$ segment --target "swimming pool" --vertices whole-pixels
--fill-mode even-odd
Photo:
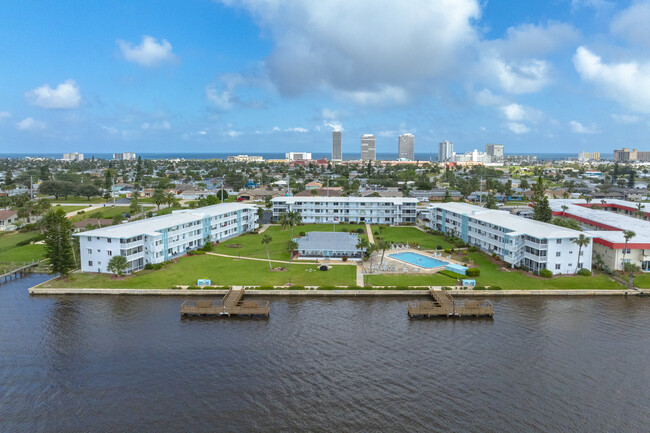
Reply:
[[[411,252],[403,252],[399,253],[389,254],[389,257],[402,261],[406,262],[413,265],[425,268],[433,268],[445,266],[449,265],[449,262],[444,261],[420,254]]]

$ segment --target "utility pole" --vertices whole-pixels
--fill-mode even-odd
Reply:
[[[33,178],[31,174],[30,177],[30,198],[33,199],[34,199],[33,188]]]
[[[114,189],[115,184],[115,180],[113,177],[112,182],[111,195],[113,199],[113,207],[115,207],[115,198],[114,194],[115,190]]]

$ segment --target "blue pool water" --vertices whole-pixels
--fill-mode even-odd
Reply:
[[[389,254],[390,257],[424,268],[433,268],[437,267],[446,266],[450,264],[444,261],[433,258],[416,253],[410,252],[400,252],[402,253]]]

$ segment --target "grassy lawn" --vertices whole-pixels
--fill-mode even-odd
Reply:
[[[70,196],[66,199],[61,197],[58,199],[53,199],[50,201],[54,204],[59,203],[106,203],[106,200],[100,197],[91,197],[89,201],[88,198],[84,196]]]
[[[634,283],[635,286],[641,288],[650,288],[650,273],[644,273],[635,276]]]
[[[88,208],[90,206],[72,206],[56,204],[52,207],[64,209],[63,210],[67,213],[77,211]]]
[[[177,285],[195,285],[198,278],[210,278],[215,285],[282,285],[290,282],[296,285],[354,285],[356,277],[356,267],[351,265],[335,266],[327,272],[317,271],[315,265],[303,264],[282,265],[288,268],[288,272],[270,272],[268,262],[225,258],[207,255],[180,258],[177,263],[169,265],[168,268],[156,271],[141,271],[134,275],[117,280],[106,274],[97,274],[79,273],[73,274],[69,280],[54,280],[47,285],[51,287],[86,288],[123,288],[146,289],[165,289]]]
[[[116,207],[107,206],[99,209],[84,213],[75,215],[72,219],[74,222],[79,221],[90,218],[102,218],[111,219],[115,216],[125,213],[129,213],[129,206],[114,206]]]
[[[388,227],[381,230],[381,235],[386,240],[397,243],[404,243],[408,242],[411,246],[415,241],[422,249],[436,249],[437,246],[442,246],[442,248],[452,248],[453,246],[445,240],[443,236],[431,235],[413,227]],[[372,226],[373,233],[378,230],[376,226]]]
[[[403,274],[401,275],[369,275],[365,276],[365,284],[376,286],[456,286],[456,279],[445,275],[437,274]]]
[[[621,284],[605,275],[597,275],[590,277],[572,276],[560,277],[556,277],[548,279],[535,277],[524,273],[520,271],[513,270],[506,272],[499,270],[496,264],[492,263],[485,254],[477,252],[468,254],[481,271],[481,275],[476,278],[477,284],[485,286],[491,285],[498,286],[505,290],[546,290],[550,289],[569,290],[578,289],[601,290],[619,290],[624,288]]]
[[[283,230],[280,226],[270,226],[263,234],[245,234],[235,238],[226,241],[214,248],[214,252],[224,254],[236,256],[242,256],[258,258],[266,258],[266,247],[260,243],[265,233],[272,237],[272,241],[269,245],[269,252],[272,259],[279,260],[289,260],[289,253],[287,249],[287,242],[289,241],[290,231],[288,228]],[[333,224],[314,224],[298,226],[294,228],[294,237],[298,236],[300,232],[321,231],[332,231]],[[360,228],[366,229],[364,225],[349,225],[336,225],[336,231],[342,231],[345,227],[348,231]],[[238,248],[231,248],[227,246],[234,244],[242,246]],[[367,237],[365,234],[360,237]]]
[[[38,235],[39,231],[30,231],[32,232],[4,234],[0,236],[0,269],[16,267],[15,265],[33,261],[43,259],[45,254],[44,245],[32,245],[16,246],[16,244],[34,237]]]

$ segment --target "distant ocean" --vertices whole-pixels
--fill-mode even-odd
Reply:
[[[249,152],[241,151],[243,152],[223,153],[176,153],[172,152],[150,153],[136,154],[144,159],[170,159],[174,158],[191,159],[225,159],[229,156],[236,155],[240,153],[251,155],[262,156],[265,160],[272,159],[285,159],[285,153]],[[570,158],[577,158],[577,153],[508,153],[505,155],[530,155],[535,156],[540,160],[550,161],[563,160]],[[27,157],[41,157],[54,159],[58,159],[62,157],[62,153],[0,153],[0,158],[4,158],[19,159]],[[436,161],[438,153],[415,153],[415,159],[419,161]],[[100,153],[82,152],[85,159],[90,159],[94,156],[97,159],[112,159],[112,153]],[[377,153],[377,160],[397,160],[397,154],[395,153]],[[325,158],[330,159],[332,153],[316,152],[312,152],[312,157],[315,159]],[[359,153],[348,153],[343,155],[344,160],[357,160],[361,157]],[[614,156],[611,154],[601,153],[601,158],[606,159],[610,159]]]

